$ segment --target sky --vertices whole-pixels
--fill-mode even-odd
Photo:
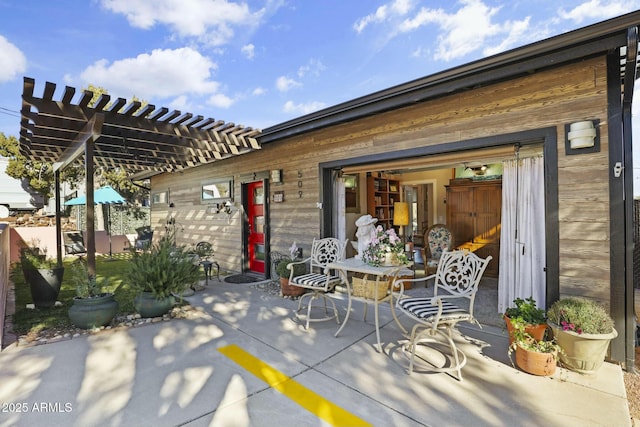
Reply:
[[[36,80],[35,96],[41,97],[46,80],[58,85],[54,99],[60,100],[65,86],[77,88],[76,99],[89,84],[107,89],[110,95],[131,100],[133,96],[155,105],[262,129],[346,101],[639,9],[640,0],[447,0],[91,0],[0,0],[0,132],[18,137],[23,76]]]

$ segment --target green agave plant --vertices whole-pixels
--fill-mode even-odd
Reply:
[[[135,253],[128,267],[127,276],[130,285],[140,292],[150,292],[159,300],[175,294],[180,294],[191,285],[198,282],[201,276],[198,265],[193,262],[192,256],[188,254],[183,246],[174,246],[172,238],[164,237],[157,243],[152,245],[141,253]]]

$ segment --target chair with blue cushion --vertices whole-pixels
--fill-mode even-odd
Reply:
[[[297,312],[298,317],[305,318],[306,322],[305,328],[308,329],[310,322],[325,321],[334,318],[339,323],[338,311],[333,300],[327,297],[327,293],[332,292],[337,284],[341,283],[341,279],[337,274],[333,274],[329,271],[325,271],[326,267],[329,263],[343,260],[345,257],[345,251],[348,240],[342,241],[335,238],[313,239],[310,257],[304,260],[288,264],[287,267],[290,271],[289,285],[303,288],[311,291],[304,294],[300,297]],[[319,318],[311,318],[311,310],[313,302],[321,297],[324,303],[325,317]],[[296,264],[308,264],[308,273],[294,277],[294,271],[293,266]],[[306,317],[300,316],[299,312],[301,311],[304,298],[309,298],[307,305],[307,312]],[[333,308],[333,315],[329,315],[327,309],[327,301],[330,302]]]
[[[451,361],[441,366],[431,366],[425,369],[437,372],[457,372],[457,379],[462,381],[461,369],[466,363],[466,355],[456,346],[452,333],[457,324],[462,321],[479,324],[473,315],[474,302],[480,281],[487,266],[492,257],[482,258],[467,250],[443,251],[440,258],[435,275],[414,279],[401,279],[394,282],[394,286],[400,286],[400,293],[395,305],[399,310],[410,317],[416,323],[412,329],[408,346],[410,346],[410,356],[409,375],[413,372],[414,360],[416,356],[416,345],[424,343],[437,342],[436,335],[440,334],[445,338],[449,346]],[[411,282],[426,281],[435,278],[433,296],[425,297],[405,297],[404,292],[404,282]]]
[[[451,231],[443,224],[436,224],[427,229],[424,235],[424,247],[422,251],[422,256],[424,261],[425,271],[425,275],[431,275],[435,273],[442,254],[445,250],[451,251],[453,244],[453,236]]]

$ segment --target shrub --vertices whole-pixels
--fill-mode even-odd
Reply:
[[[290,276],[290,270],[287,268],[288,264],[295,261],[289,258],[284,258],[276,265],[276,271],[279,277],[288,279]],[[293,264],[293,273],[294,271],[293,277],[296,277],[306,273],[306,264]]]
[[[557,325],[566,331],[572,331],[580,334],[584,333],[589,334],[607,334],[612,332],[614,327],[614,322],[603,306],[592,300],[576,297],[566,297],[555,302],[547,312],[547,317],[549,321]]]
[[[520,298],[517,298],[513,301],[516,307],[507,308],[504,314],[511,319],[520,318],[526,323],[531,324],[542,324],[546,323],[546,314],[544,310],[537,307],[536,302],[532,297],[529,297],[524,300]]]
[[[191,285],[198,282],[200,275],[199,266],[193,262],[193,257],[185,251],[185,247],[174,246],[171,238],[164,237],[157,243],[152,245],[141,253],[135,252],[127,270],[126,276],[131,286],[139,292],[150,292],[159,300],[175,294],[180,294]]]

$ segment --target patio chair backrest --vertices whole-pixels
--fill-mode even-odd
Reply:
[[[342,241],[336,238],[324,238],[320,239],[313,239],[310,258],[310,271],[323,273],[326,265],[332,262],[343,260],[345,257],[346,246],[349,240]]]
[[[86,248],[84,244],[84,239],[83,235],[81,231],[72,231],[63,233],[63,238],[65,250],[66,254],[71,255],[83,255],[87,253]]]
[[[475,297],[480,281],[485,270],[492,257],[490,256],[484,259],[480,258],[474,253],[467,250],[462,250],[446,251],[442,253],[436,272],[434,292],[434,297],[438,297],[438,292],[446,291],[446,295],[451,295],[457,297],[464,297],[470,300],[469,314],[473,315],[473,305]]]

